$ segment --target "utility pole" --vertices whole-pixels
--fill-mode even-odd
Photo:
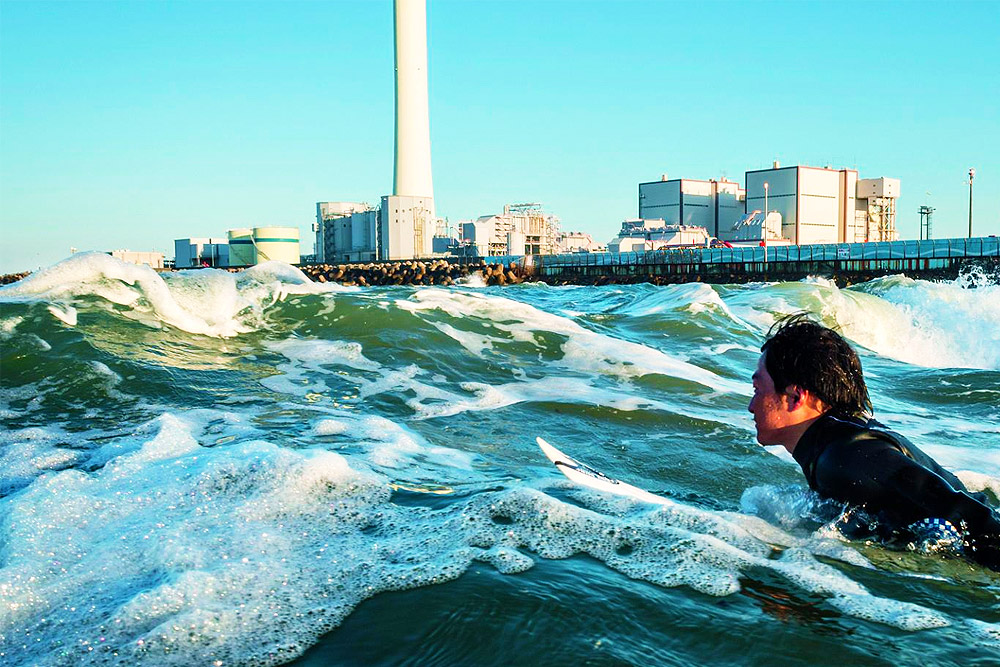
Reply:
[[[976,172],[974,168],[970,168],[969,173],[969,238],[972,238],[973,230],[973,180]]]

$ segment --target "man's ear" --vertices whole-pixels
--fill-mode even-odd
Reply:
[[[786,387],[783,393],[787,398],[789,411],[793,411],[802,408],[807,408],[822,413],[826,411],[823,403],[812,392],[797,385],[791,384]]]
[[[807,392],[799,386],[794,384],[789,384],[783,392],[787,398],[790,410],[794,410],[801,406],[805,400]]]

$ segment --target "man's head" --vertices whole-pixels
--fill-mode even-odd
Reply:
[[[840,416],[853,416],[872,411],[858,356],[847,342],[836,332],[815,322],[806,315],[800,314],[782,319],[775,323],[761,349],[762,353],[754,378],[754,396],[748,408],[754,415],[758,439],[763,444],[781,444],[791,451],[808,425],[822,414],[829,413]]]

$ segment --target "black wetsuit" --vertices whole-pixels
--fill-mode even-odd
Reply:
[[[957,477],[943,468],[903,437],[876,421],[825,415],[810,426],[795,447],[793,456],[802,468],[810,487],[822,496],[861,507],[887,525],[899,530],[923,519],[947,520],[964,532],[964,555],[970,559],[1000,572],[1000,517],[989,505],[985,494],[969,492]]]

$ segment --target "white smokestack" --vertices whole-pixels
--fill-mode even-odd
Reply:
[[[395,111],[395,169],[393,195],[433,198],[429,128],[427,55],[426,0],[394,0],[396,106]]]

